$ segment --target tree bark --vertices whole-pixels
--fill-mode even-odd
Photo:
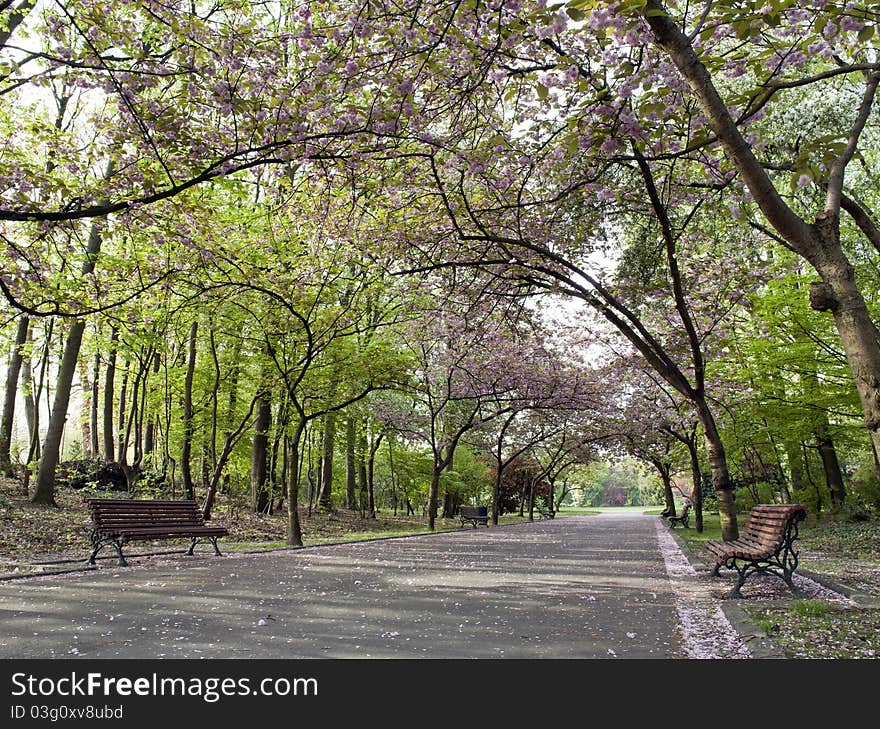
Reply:
[[[82,447],[84,458],[91,459],[95,455],[92,449],[92,441],[91,418],[93,388],[90,380],[87,361],[83,360],[79,362],[79,370],[81,387],[83,394],[83,412],[80,419],[80,423],[82,439]]]
[[[823,419],[817,429],[817,444],[823,467],[823,471],[830,494],[831,507],[832,511],[838,511],[843,507],[846,497],[846,490],[836,451],[827,420]]]
[[[713,415],[707,402],[703,399],[697,402],[697,415],[703,429],[706,452],[718,505],[722,536],[723,540],[735,540],[738,536],[733,490],[727,465],[725,450]]]
[[[301,442],[308,421],[300,415],[294,433],[290,439],[290,476],[288,484],[287,505],[288,518],[287,523],[287,544],[291,546],[303,546],[302,532],[298,509],[298,500],[300,480],[299,455]]]
[[[23,359],[22,348],[28,340],[29,324],[29,318],[23,315],[19,320],[7,371],[4,404],[2,418],[0,425],[0,471],[11,478],[15,475],[12,462],[11,448],[14,420],[14,413],[20,373]]]
[[[189,337],[187,367],[184,386],[183,439],[181,451],[181,473],[184,491],[187,499],[195,499],[195,493],[191,470],[191,453],[194,430],[194,417],[192,392],[195,367],[196,362],[198,321],[192,321]]]
[[[691,499],[694,510],[694,518],[695,528],[698,533],[702,533],[704,527],[703,512],[702,475],[699,459],[695,436],[696,432],[692,432],[690,437],[685,441],[688,449],[691,466],[693,485]]]
[[[98,418],[99,384],[100,368],[100,354],[96,352],[94,360],[91,381],[91,392],[89,400],[90,445],[91,453],[91,457],[96,459],[100,457],[98,434],[99,423]]]
[[[356,483],[356,474],[357,470],[355,449],[356,451],[356,432],[354,416],[348,415],[346,423],[346,507],[351,510],[357,509]]]
[[[114,421],[115,377],[118,338],[119,334],[118,329],[114,326],[111,331],[108,360],[105,372],[103,412],[103,439],[104,461],[109,462],[113,461],[115,452]]]
[[[60,459],[61,443],[67,416],[72,385],[76,369],[85,326],[85,319],[77,319],[70,327],[59,366],[54,400],[41,455],[40,465],[31,502],[55,506],[54,494],[55,472]],[[87,247],[86,258],[81,271],[84,277],[94,270],[96,257],[100,251],[104,219],[99,219],[92,222]]]
[[[321,488],[319,500],[319,507],[326,512],[332,511],[333,507],[332,491],[333,487],[333,466],[336,430],[336,412],[329,412],[325,418],[321,464]]]
[[[254,434],[252,442],[251,477],[251,507],[254,512],[261,513],[266,512],[269,504],[268,483],[269,457],[269,432],[271,425],[271,399],[267,392],[262,392],[258,400]]]

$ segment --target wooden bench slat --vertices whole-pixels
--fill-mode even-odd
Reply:
[[[792,546],[797,536],[797,523],[806,517],[806,511],[803,506],[796,504],[784,505],[766,504],[753,507],[749,514],[747,524],[735,541],[711,540],[706,542],[703,547],[715,563],[715,575],[722,566],[737,570],[739,578],[729,597],[741,596],[739,590],[747,577],[757,571],[767,571],[779,575],[793,588],[791,577],[797,566],[797,553]],[[773,571],[771,567],[782,568],[782,574]]]
[[[200,509],[194,500],[148,500],[95,498],[86,500],[93,524],[92,541],[93,549],[88,562],[94,565],[96,553],[108,542],[116,546],[120,565],[126,565],[121,548],[127,541],[181,538],[193,538],[188,553],[192,555],[194,546],[201,536],[212,542],[216,554],[220,555],[216,539],[229,533],[225,527],[206,526]]]

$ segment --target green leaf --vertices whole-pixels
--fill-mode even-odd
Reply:
[[[540,101],[546,100],[548,93],[548,88],[544,84],[538,83],[536,89],[537,95]]]
[[[875,25],[867,25],[862,28],[858,34],[858,41],[862,42],[866,42],[872,38],[874,34],[875,30]]]

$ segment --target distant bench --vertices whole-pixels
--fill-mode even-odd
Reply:
[[[486,507],[461,506],[459,512],[459,517],[461,521],[461,526],[464,527],[467,522],[470,522],[475,529],[480,524],[488,527],[488,520],[489,518]]]
[[[685,528],[689,528],[689,513],[691,506],[691,502],[685,502],[679,515],[675,516],[669,515],[665,517],[669,524],[673,529],[678,522]]]
[[[798,553],[794,548],[794,543],[798,536],[798,525],[806,516],[806,510],[800,505],[759,504],[750,511],[747,527],[741,531],[738,539],[729,541],[707,541],[703,547],[716,564],[712,574],[718,576],[721,566],[738,571],[739,578],[727,598],[742,597],[740,589],[749,576],[757,572],[767,572],[779,576],[795,592],[792,576],[798,564]]]
[[[129,541],[141,541],[191,537],[192,541],[186,554],[192,555],[195,545],[201,540],[210,541],[214,548],[215,554],[221,556],[216,539],[229,533],[226,528],[206,526],[202,513],[194,499],[182,501],[90,498],[86,500],[93,524],[90,539],[93,548],[87,563],[94,564],[97,553],[106,545],[113,544],[116,548],[119,566],[128,566],[121,549]]]

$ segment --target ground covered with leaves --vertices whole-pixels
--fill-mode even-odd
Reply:
[[[89,554],[90,518],[84,500],[85,496],[125,497],[125,494],[66,489],[58,489],[56,495],[57,507],[38,506],[30,503],[24,494],[20,482],[0,477],[0,576],[34,570],[48,571],[73,562],[83,561]],[[389,536],[427,531],[425,518],[382,512],[374,519],[354,511],[340,509],[332,514],[304,509],[300,513],[305,545],[362,538]],[[211,523],[226,527],[230,533],[223,541],[224,550],[266,549],[284,546],[287,516],[285,510],[272,514],[253,514],[241,500],[221,495],[216,505]],[[136,554],[158,550],[180,549],[188,545],[188,540],[166,540],[155,544],[136,542],[126,547],[126,554]],[[438,528],[459,526],[458,522],[440,520]],[[105,549],[101,556],[111,556],[112,549]]]

